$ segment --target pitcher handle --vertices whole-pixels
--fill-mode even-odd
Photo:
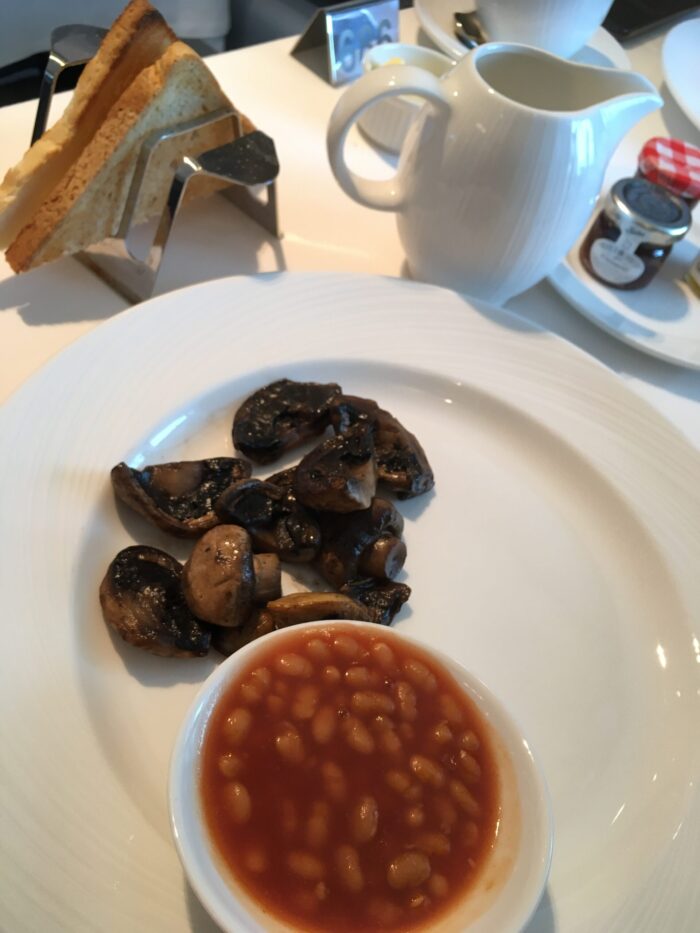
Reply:
[[[327,146],[329,159],[334,176],[345,193],[361,204],[379,210],[397,210],[403,205],[404,187],[398,173],[388,180],[373,180],[359,176],[348,168],[344,155],[344,145],[349,131],[362,112],[377,101],[390,97],[408,94],[425,98],[434,108],[437,113],[446,117],[449,112],[451,104],[443,85],[435,75],[419,67],[400,64],[394,68],[385,66],[365,74],[346,90],[338,101],[331,116],[327,133]]]

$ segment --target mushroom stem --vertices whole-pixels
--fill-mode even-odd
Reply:
[[[253,555],[253,566],[255,578],[253,600],[263,604],[281,597],[281,573],[279,556],[271,553]]]
[[[387,535],[379,538],[371,545],[363,551],[358,566],[359,571],[363,575],[378,578],[393,579],[402,568],[406,559],[407,551],[405,543],[399,538],[393,535]]]

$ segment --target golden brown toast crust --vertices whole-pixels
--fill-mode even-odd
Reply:
[[[231,105],[202,60],[183,43],[174,42],[156,63],[141,72],[110,110],[109,114],[82,153],[32,219],[20,232],[7,252],[7,259],[16,272],[82,248],[116,233],[141,143],[152,131]],[[152,168],[145,182],[136,220],[142,220],[161,210],[172,179],[172,163],[191,150],[192,141],[180,138],[161,144],[155,153]],[[196,152],[223,144],[234,138],[233,120],[197,131]],[[252,127],[248,120],[244,120],[246,128]]]
[[[0,248],[7,245],[48,195],[61,176],[77,159],[113,105],[140,72],[159,58],[176,37],[161,15],[145,0],[132,0],[111,27],[94,58],[86,65],[70,102],[63,115],[28,151],[19,163],[7,172],[0,188]]]

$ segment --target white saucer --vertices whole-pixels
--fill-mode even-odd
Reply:
[[[700,17],[678,24],[669,32],[663,44],[662,59],[664,79],[673,96],[690,121],[700,130]]]
[[[414,7],[423,32],[444,52],[454,59],[462,58],[468,50],[454,35],[453,16],[455,12],[466,12],[475,8],[474,0],[415,0]],[[602,27],[595,32],[587,46],[573,56],[572,60],[586,64],[607,67],[614,67],[625,70],[630,68],[630,61],[622,46]]]
[[[643,351],[672,363],[700,370],[700,301],[683,280],[683,275],[697,253],[699,244],[685,240],[675,246],[670,256],[653,281],[642,289],[628,291],[608,288],[587,273],[579,258],[579,248],[587,229],[576,245],[548,279],[571,305],[596,324],[623,341]]]

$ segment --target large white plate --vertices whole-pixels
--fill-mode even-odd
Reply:
[[[680,23],[671,30],[664,41],[662,55],[664,77],[670,91],[690,121],[700,130],[700,56],[698,52],[700,48],[700,18]]]
[[[468,51],[454,35],[453,13],[473,11],[477,5],[473,0],[415,0],[414,4],[417,16],[424,32],[443,52],[456,59],[463,57]],[[574,61],[605,67],[614,67],[622,69],[629,69],[630,63],[626,52],[613,36],[601,27],[594,34],[588,44],[573,57]]]
[[[118,514],[109,488],[108,469],[125,456],[133,463],[230,451],[230,416],[241,396],[273,377],[337,379],[350,391],[378,398],[422,438],[437,474],[436,494],[400,506],[407,517],[407,578],[415,593],[398,625],[465,664],[501,697],[536,745],[555,803],[556,844],[551,880],[532,931],[696,931],[700,822],[697,726],[700,644],[691,627],[700,614],[700,458],[674,430],[603,367],[562,341],[447,291],[397,280],[343,275],[273,275],[221,280],[164,296],[123,314],[75,343],[21,388],[0,413],[0,440],[4,463],[0,510],[4,641],[0,671],[1,734],[0,928],[9,931],[203,931],[213,929],[184,881],[169,834],[165,792],[168,755],[182,715],[213,661],[170,661],[145,655],[111,638],[100,617],[96,587],[112,554],[135,539],[178,549],[133,516]]]

